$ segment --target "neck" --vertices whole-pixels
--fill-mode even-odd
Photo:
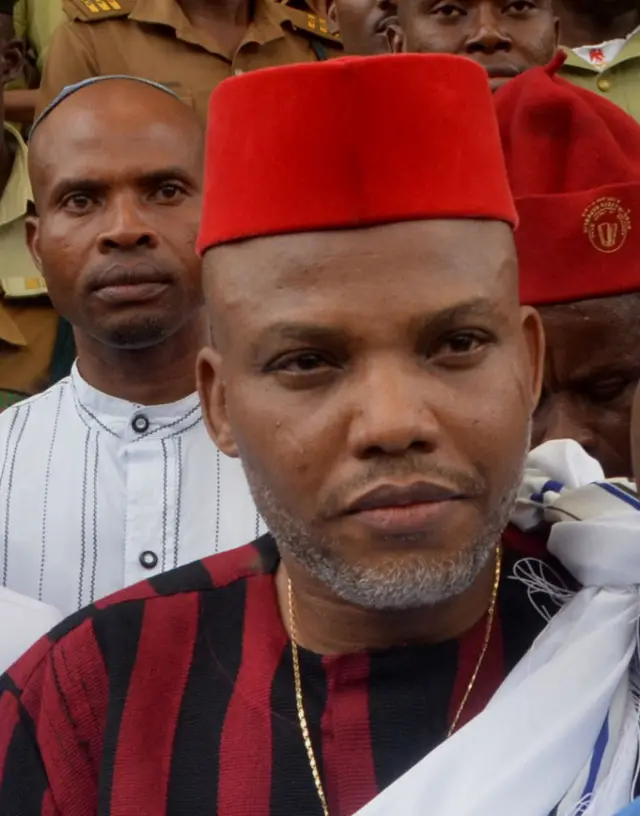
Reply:
[[[196,357],[206,338],[206,326],[203,314],[199,318],[193,318],[178,332],[156,346],[143,349],[123,349],[107,346],[78,329],[74,330],[78,356],[78,370],[85,381],[94,388],[108,395],[130,402],[148,406],[175,402],[195,392],[195,369]]]
[[[3,108],[0,99],[0,199],[4,193],[12,170],[15,154],[13,149],[7,137],[7,132],[4,128]]]
[[[397,611],[363,609],[342,600],[334,595],[322,584],[313,578],[292,559],[284,555],[276,577],[276,587],[281,617],[290,636],[291,630],[288,601],[288,581],[292,585],[297,643],[302,647],[319,654],[345,654],[424,643],[437,643],[456,638],[472,628],[490,607],[495,571],[495,560],[491,559],[474,583],[465,593],[436,605],[416,609]]]
[[[556,11],[560,21],[560,37],[562,44],[570,48],[574,48],[589,45],[596,45],[609,40],[623,38],[640,25],[640,9],[613,16],[602,17],[592,13],[581,13],[562,3]]]
[[[233,25],[246,29],[252,19],[253,3],[249,0],[216,0],[216,2],[203,2],[203,0],[178,0],[184,13],[193,25],[205,23]]]

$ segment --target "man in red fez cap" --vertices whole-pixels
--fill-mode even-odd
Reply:
[[[546,657],[514,699],[503,679],[525,654],[534,670],[542,658],[527,652],[554,610],[544,578],[548,557],[537,538],[506,526],[521,482],[543,362],[542,326],[534,309],[519,304],[514,239],[515,219],[486,72],[472,62],[451,56],[402,55],[264,70],[225,82],[213,93],[210,105],[204,209],[199,241],[203,257],[212,341],[198,359],[199,390],[210,434],[224,454],[240,458],[271,534],[243,548],[153,578],[76,614],[39,643],[0,680],[0,814],[99,816],[348,816],[360,812],[454,816],[544,816],[572,789],[573,805],[594,786],[580,772],[595,763],[594,781],[610,756],[590,758],[610,702],[609,685],[622,675],[633,627],[625,627],[623,640],[597,629],[598,641],[610,649],[582,651],[572,673],[561,648],[550,683]],[[539,480],[551,459],[543,450],[533,462],[521,529],[537,526],[564,486]],[[437,762],[433,804],[400,777],[423,756]],[[548,704],[550,688],[569,712],[566,739],[556,741],[565,760],[546,767],[545,739],[557,731],[557,706]],[[599,467],[573,443],[559,443],[566,460],[587,459],[588,475]],[[495,722],[489,701],[499,687],[510,709]],[[478,722],[494,741],[467,740],[467,729]],[[576,681],[593,683],[601,695],[575,694]],[[616,616],[632,615],[622,592]],[[579,630],[582,615],[568,608],[571,625]],[[526,569],[535,555],[537,587]],[[308,160],[323,155],[323,174]],[[469,773],[470,789],[456,774]],[[582,668],[595,657],[593,674]],[[386,788],[393,802],[377,797]]]
[[[629,427],[633,392],[640,374],[640,126],[616,106],[553,75],[558,65],[547,71],[536,71],[499,92],[496,101],[509,174],[520,217],[516,238],[519,253],[522,302],[538,306],[544,322],[547,345],[544,386],[534,425],[534,441],[573,437],[599,461],[609,477],[631,474]]]

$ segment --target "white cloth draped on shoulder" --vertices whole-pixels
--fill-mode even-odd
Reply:
[[[631,800],[638,763],[639,733],[638,702],[638,620],[640,616],[640,504],[633,483],[619,479],[605,481],[601,467],[575,442],[556,440],[532,451],[527,460],[524,478],[512,522],[527,531],[546,521],[552,524],[548,548],[584,588],[573,594],[562,588],[548,587],[563,605],[521,661],[508,676],[484,711],[358,812],[358,816],[526,816],[613,816]],[[545,581],[532,562],[527,580],[540,587]]]
[[[62,620],[60,613],[54,608],[0,586],[0,673],[5,671],[42,636]]]

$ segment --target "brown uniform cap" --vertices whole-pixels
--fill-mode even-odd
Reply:
[[[214,87],[225,78],[259,68],[326,59],[342,55],[340,39],[329,32],[326,21],[314,15],[271,0],[256,0],[254,18],[231,60],[220,47],[211,33],[191,25],[176,0],[62,0],[68,19],[55,33],[50,47],[41,85],[38,112],[56,97],[64,87],[90,77],[105,74],[126,74],[147,78],[171,88],[181,99],[193,106],[202,119],[206,120],[208,98]]]

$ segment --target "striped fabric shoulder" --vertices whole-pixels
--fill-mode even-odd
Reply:
[[[216,587],[223,587],[237,580],[248,578],[258,575],[273,574],[276,570],[280,560],[275,541],[270,534],[265,534],[250,544],[235,549],[220,553],[203,560],[201,563],[208,574],[212,585]]]
[[[24,816],[53,816],[73,812],[83,816],[97,812],[95,777],[100,760],[109,691],[109,681],[91,617],[87,618],[61,639],[44,637],[0,679],[0,813]],[[86,810],[77,810],[75,802],[86,803]],[[58,760],[51,763],[50,756],[55,756]]]

